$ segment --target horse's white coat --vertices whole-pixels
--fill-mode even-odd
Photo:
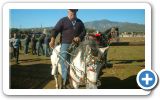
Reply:
[[[101,67],[101,64],[98,68],[97,66],[99,65],[86,66],[85,65],[84,61],[79,60],[81,59],[81,54],[85,52],[79,51],[75,58],[74,58],[72,63],[74,66],[70,66],[70,76],[72,80],[72,84],[74,88],[78,88],[80,83],[82,82],[82,79],[87,79],[86,81],[87,83],[86,88],[95,88],[95,89],[97,88],[97,84],[96,84],[98,77],[99,72]],[[57,54],[59,54],[60,50],[60,46],[61,47],[59,44],[58,46],[56,46],[53,50],[51,57],[52,68],[51,75],[54,75],[56,83],[56,88],[58,88],[58,72],[62,75],[61,67],[58,61],[59,61],[59,58]],[[95,72],[91,70],[94,68],[95,68]],[[86,70],[86,75],[87,73],[86,77],[84,74]],[[73,67],[75,66],[75,68]]]

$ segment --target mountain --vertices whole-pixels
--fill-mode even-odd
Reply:
[[[145,25],[141,24],[134,23],[124,22],[117,22],[108,20],[104,19],[106,20],[99,20],[95,21],[87,22],[84,23],[85,27],[89,29],[93,29],[103,32],[108,29],[112,27],[119,27],[119,31],[122,32],[145,32]]]
[[[108,29],[112,27],[118,27],[120,32],[136,32],[145,33],[145,25],[141,24],[134,23],[124,22],[117,22],[104,19],[105,20],[98,20],[94,21],[86,22],[84,24],[87,29],[92,29],[97,30],[101,32],[103,32]],[[25,28],[20,30],[36,30],[38,31],[39,30],[40,32],[41,28]],[[47,29],[50,30],[54,27],[42,27]]]

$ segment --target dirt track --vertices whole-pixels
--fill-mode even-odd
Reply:
[[[50,58],[45,57],[41,57],[34,55],[24,55],[26,56],[21,55],[20,58],[20,64],[18,65],[15,64],[13,59],[12,61],[11,59],[10,73],[11,71],[10,78],[11,76],[10,87],[12,89],[54,89],[55,87],[55,82],[53,76],[50,75],[51,69]],[[121,64],[115,64],[110,66],[112,68],[105,68],[102,70],[102,74],[100,78],[101,82],[102,85],[98,88],[105,89],[116,89],[123,88],[121,89],[128,88],[138,88],[136,82],[136,76],[137,72],[143,68],[143,66],[138,66],[137,68],[130,66],[129,70],[127,67],[129,65],[125,64],[125,66]],[[126,73],[126,74],[123,73],[127,72]]]

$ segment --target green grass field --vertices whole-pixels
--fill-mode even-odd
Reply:
[[[136,80],[136,76],[139,71],[145,67],[145,46],[111,46],[108,53],[108,57],[109,65],[104,68],[103,67],[102,73],[100,77],[101,82],[101,86],[98,88],[105,89],[132,89],[139,88],[137,85]],[[24,55],[21,50],[21,53],[19,59],[20,64],[18,65],[15,64],[15,60],[14,59],[10,60],[10,88],[15,89],[32,89],[30,88],[37,89],[53,89],[55,84],[53,77],[50,74],[51,69],[50,67],[51,65],[50,58],[48,57],[34,55],[28,54],[30,55]],[[143,38],[121,38],[120,41],[131,42],[135,41],[136,39],[136,42],[142,41],[145,39]]]
[[[121,37],[120,40],[122,42],[144,42],[145,40],[145,38],[143,37]]]

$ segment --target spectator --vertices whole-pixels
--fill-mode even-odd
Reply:
[[[10,37],[9,44],[9,48],[10,58],[11,60],[14,56],[14,51],[12,50],[14,50],[12,38],[14,37]]]
[[[43,34],[42,33],[38,40],[37,47],[37,54],[39,57],[41,52],[44,56],[44,52],[43,45],[45,35]]]
[[[29,35],[27,34],[25,35],[24,44],[24,53],[27,54],[28,54],[29,45],[30,39]]]
[[[35,36],[35,34],[33,32],[31,39],[31,43],[32,55],[38,54],[36,52],[36,41],[37,43]]]
[[[50,38],[48,31],[45,32],[46,36],[44,39],[44,44],[45,52],[45,56],[48,57],[50,55],[51,51],[49,46]]]
[[[21,42],[19,38],[16,33],[14,33],[14,37],[12,38],[10,42],[12,43],[14,56],[16,59],[16,64],[19,64],[18,59],[19,61],[19,49],[21,49]]]

